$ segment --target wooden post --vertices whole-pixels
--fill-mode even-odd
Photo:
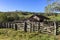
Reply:
[[[3,28],[3,22],[1,23],[2,27],[0,28]]]
[[[9,28],[11,28],[11,23],[9,23]]]
[[[15,24],[15,30],[17,30],[17,24]]]
[[[33,22],[33,32],[35,32],[35,22]]]
[[[13,22],[11,25],[11,26],[13,30]]]
[[[7,28],[9,28],[9,23],[7,23]]]
[[[57,21],[56,26],[56,35],[59,35],[58,28],[59,28],[58,23]]]
[[[15,24],[13,22],[13,29],[15,29]]]
[[[6,24],[5,26],[6,23],[4,21],[4,28],[6,28]]]
[[[40,30],[40,23],[39,21],[38,32],[42,32]]]
[[[8,24],[8,29],[9,27],[9,22]]]
[[[7,27],[7,21],[6,23],[6,29]]]
[[[6,24],[6,29],[7,27],[7,22]]]
[[[32,23],[30,23],[30,32],[32,32]]]
[[[56,37],[56,22],[54,20],[54,34]]]
[[[31,30],[33,33],[33,21],[32,23],[31,27],[32,25],[32,30]]]
[[[11,24],[11,29],[12,27],[12,22]]]
[[[6,27],[6,21],[5,23],[5,29]]]
[[[2,21],[0,24],[0,28],[2,28]]]
[[[27,32],[27,23],[25,21],[24,32]]]

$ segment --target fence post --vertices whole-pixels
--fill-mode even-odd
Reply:
[[[15,24],[15,30],[17,30],[17,24]]]
[[[0,23],[0,28],[2,28],[2,23]]]
[[[12,30],[13,28],[13,22],[11,26],[12,26]]]
[[[35,24],[34,26],[35,22],[33,22],[33,32],[35,32]]]
[[[11,23],[9,23],[9,28],[11,28]]]
[[[59,25],[57,21],[56,26],[56,35],[60,34],[59,33],[58,28],[59,28],[58,24]]]
[[[54,35],[56,35],[56,22],[54,20]]]
[[[32,23],[30,23],[30,32],[32,32]]]
[[[39,21],[38,32],[41,32],[40,27],[40,23]]]
[[[8,23],[7,21],[6,26],[8,29]]]
[[[24,32],[27,32],[27,23],[25,21]]]

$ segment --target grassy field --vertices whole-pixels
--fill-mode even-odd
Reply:
[[[60,15],[56,16],[46,16],[51,19],[49,20],[51,21],[55,21],[53,20],[60,21]]]
[[[46,34],[34,33],[27,33],[29,32],[26,33],[22,31],[18,30],[18,31],[11,29],[0,29],[0,40],[55,40],[55,37],[52,35]]]
[[[56,35],[56,39],[59,40],[60,40],[60,35]]]

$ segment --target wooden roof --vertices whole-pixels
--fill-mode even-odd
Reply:
[[[18,22],[16,23],[23,22],[24,22],[28,20],[30,21],[37,22],[41,22],[45,20],[43,19],[49,20],[49,18],[41,15],[33,15],[29,18],[25,19],[21,20],[23,19],[12,21],[14,22]],[[39,20],[34,18],[36,16],[38,19],[39,17]]]
[[[31,21],[40,21],[41,22],[44,21],[44,19],[49,20],[49,18],[42,15],[32,15],[30,18],[27,19]],[[34,17],[36,16],[37,17],[36,19]],[[39,18],[37,19],[37,18]],[[38,19],[39,19],[39,20]]]

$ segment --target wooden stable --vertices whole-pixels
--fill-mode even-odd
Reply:
[[[55,33],[56,29],[54,26],[57,26],[53,24],[55,23],[52,21],[47,21],[50,19],[46,17],[41,15],[32,15],[31,17],[22,21],[21,20],[17,20],[12,22],[6,22],[0,23],[0,28],[11,28],[16,30],[20,30],[26,32],[33,32],[46,33]]]

